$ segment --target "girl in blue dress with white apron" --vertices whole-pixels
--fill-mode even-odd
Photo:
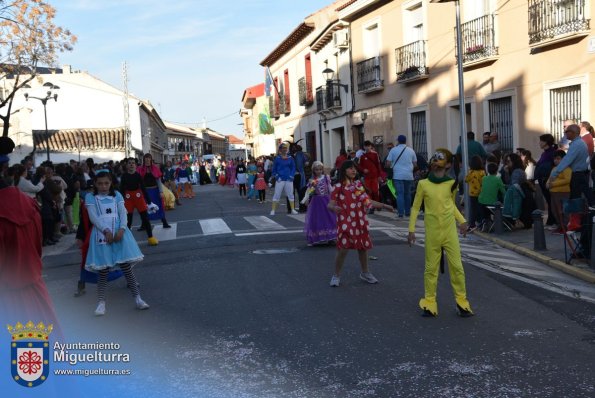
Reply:
[[[107,169],[96,172],[94,194],[89,193],[85,200],[90,220],[93,225],[90,239],[85,268],[89,271],[98,273],[97,289],[98,293],[98,305],[94,314],[98,316],[104,315],[106,310],[105,295],[109,271],[117,267],[121,269],[133,294],[137,308],[143,310],[149,308],[148,304],[142,300],[132,267],[144,257],[127,225],[126,211],[122,195],[114,190],[111,175]]]

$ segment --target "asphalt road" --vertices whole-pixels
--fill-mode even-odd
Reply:
[[[339,289],[329,287],[335,251],[333,247],[307,247],[303,238],[301,216],[291,217],[281,212],[269,218],[270,202],[262,205],[239,198],[235,190],[216,186],[197,187],[197,198],[166,214],[175,231],[158,231],[164,237],[158,247],[148,247],[137,232],[146,259],[135,268],[143,297],[152,307],[146,311],[137,311],[122,279],[109,284],[106,316],[94,317],[95,285],[88,285],[88,294],[75,299],[78,256],[72,248],[44,258],[46,280],[68,342],[118,342],[131,359],[132,376],[72,377],[84,395],[152,397],[592,397],[595,393],[595,306],[589,298],[594,288],[542,268],[519,256],[474,239],[463,242],[469,250],[465,263],[468,297],[477,316],[465,319],[457,317],[447,274],[439,278],[439,318],[421,318],[417,304],[423,292],[423,246],[408,247],[403,239],[404,227],[385,216],[374,215],[371,269],[381,282],[375,286],[360,282],[356,252],[348,255]],[[572,286],[584,293],[582,300],[571,296]],[[525,262],[531,270],[524,276],[516,272]],[[564,288],[551,288],[555,277],[563,281]],[[502,262],[493,268],[494,257],[497,252]],[[484,249],[489,260],[480,261]]]

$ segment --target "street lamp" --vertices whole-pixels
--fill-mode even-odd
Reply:
[[[362,126],[360,138],[359,143],[360,149],[363,149],[363,146],[365,134],[365,122],[367,118],[367,112],[362,112],[360,117],[362,121]]]
[[[463,165],[462,167],[465,177],[468,173],[469,164],[467,140],[467,131],[465,113],[464,89],[463,66],[463,59],[461,26],[460,17],[460,0],[430,0],[430,3],[443,3],[454,2],[455,4],[456,15],[457,65],[459,89],[459,104],[460,120],[461,152]],[[469,189],[464,189],[464,204],[466,217],[468,220],[470,213],[470,204]]]
[[[77,133],[76,140],[78,152],[78,161],[80,165],[81,159],[81,155],[80,157],[82,142],[82,138],[80,133],[81,132]]]
[[[47,87],[46,97],[40,97],[32,96],[26,93],[24,95],[27,102],[30,98],[39,100],[42,102],[44,109],[45,129],[46,145],[47,161],[50,162],[50,148],[49,135],[47,123],[47,111],[46,109],[47,101],[53,98],[55,102],[57,100],[58,94],[52,91],[60,89],[60,87],[49,82],[43,83],[43,87]]]
[[[332,82],[335,74],[335,71],[328,67],[321,72],[324,76],[327,83],[328,84]],[[338,78],[334,84],[338,85],[344,89],[347,94],[348,91],[348,85],[346,84],[341,84]]]

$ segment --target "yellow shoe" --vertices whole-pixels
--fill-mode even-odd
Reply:
[[[154,246],[158,245],[158,241],[155,237],[152,237],[148,238],[148,243],[150,246]]]

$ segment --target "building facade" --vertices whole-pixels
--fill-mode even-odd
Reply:
[[[126,155],[127,141],[130,156],[140,157],[145,153],[151,153],[157,161],[162,161],[167,140],[164,123],[150,103],[130,95],[126,97],[124,92],[104,82],[85,72],[73,72],[69,66],[41,73],[30,82],[30,87],[15,95],[9,135],[17,145],[10,162],[17,162],[26,155],[33,154],[37,165],[46,160],[47,156],[46,152],[48,145],[50,150],[50,158],[53,163],[66,162],[71,159],[92,157],[98,162],[123,159]],[[44,98],[47,91],[47,84],[51,84],[60,88],[52,91],[58,94],[57,99],[47,100],[45,113],[43,103],[33,97]],[[124,101],[128,102],[130,131],[126,131],[126,120],[124,110]],[[11,85],[13,81],[7,80],[3,84]],[[47,113],[47,135],[45,118]]]
[[[438,147],[457,148],[461,131],[460,114],[464,116],[467,130],[476,132],[478,138],[485,131],[497,132],[503,150],[507,152],[523,146],[539,157],[538,136],[548,132],[561,139],[564,119],[589,120],[594,112],[593,101],[595,90],[591,81],[595,76],[595,37],[590,29],[594,0],[460,0],[465,110],[460,113],[456,54],[455,3],[440,0],[352,0],[334,3],[325,9],[326,23],[318,22],[312,15],[304,20],[312,31],[291,47],[289,38],[278,46],[276,58],[269,55],[261,65],[270,67],[279,85],[285,69],[289,70],[289,88],[299,87],[300,77],[308,78],[307,70],[297,68],[310,56],[316,108],[314,113],[307,107],[292,119],[295,107],[292,99],[289,115],[282,112],[274,122],[276,137],[296,141],[314,135],[316,144],[315,157],[328,165],[341,147],[355,148],[365,139],[372,141],[381,155],[386,154],[386,145],[403,133],[417,153],[427,157]],[[323,90],[329,91],[324,79],[318,77],[326,66],[333,70],[340,83],[349,87],[338,86],[341,107],[328,111],[325,101],[316,101],[316,97],[326,98]],[[327,104],[335,105],[331,96]]]

